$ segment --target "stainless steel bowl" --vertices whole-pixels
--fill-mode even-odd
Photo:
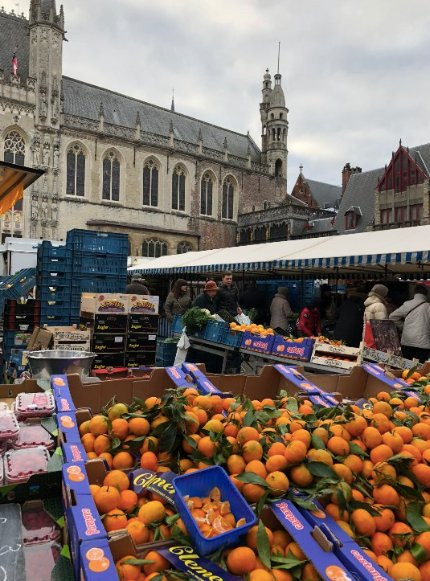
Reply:
[[[38,379],[49,379],[52,375],[76,373],[82,376],[88,376],[90,372],[92,363],[96,355],[90,352],[65,350],[47,350],[43,351],[33,351],[28,354],[28,361],[33,378]]]

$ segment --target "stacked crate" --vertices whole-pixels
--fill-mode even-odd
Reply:
[[[53,246],[49,241],[43,241],[38,249],[37,272],[37,291],[41,306],[41,324],[46,325],[61,326],[70,324],[70,312],[72,269],[72,258],[70,250],[67,246]]]
[[[24,303],[20,303],[14,299],[6,300],[3,320],[4,328],[4,335],[3,354],[6,365],[7,375],[16,377],[25,370],[27,365],[26,356],[26,349],[32,333],[35,327],[40,325],[41,309],[40,301],[31,299]]]
[[[96,355],[93,365],[93,369],[103,369],[109,367],[124,367],[125,363],[125,354],[127,335],[127,314],[113,313],[111,314],[95,314],[93,324],[92,350]]]
[[[72,256],[71,312],[70,317],[71,323],[78,323],[80,318],[80,311],[81,293],[85,292],[96,293],[120,293],[125,291],[127,279],[128,236],[124,234],[98,232],[76,229],[67,233],[67,247],[70,251]]]
[[[53,348],[57,350],[78,351],[84,351],[89,352],[91,349],[91,339],[90,330],[83,330],[77,329],[72,326],[62,326],[58,327],[49,327],[49,331],[52,333],[53,339]]]
[[[80,319],[80,309],[81,293],[86,292],[124,292],[127,282],[128,235],[123,234],[107,233],[75,229],[68,232],[66,246],[54,246],[49,242],[44,242],[39,246],[38,253],[37,280],[38,296],[41,302],[41,323],[46,325],[61,326],[78,323]]]
[[[135,314],[128,314],[128,327],[125,362],[126,366],[130,368],[155,365],[156,353],[156,346],[158,326],[158,315]]]

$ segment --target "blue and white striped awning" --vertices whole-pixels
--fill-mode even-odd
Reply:
[[[138,261],[129,271],[150,275],[165,275],[205,273],[217,273],[225,270],[255,272],[274,271],[339,269],[348,270],[381,270],[386,268],[395,272],[408,272],[430,267],[430,233],[430,225],[411,228],[406,228],[337,236],[287,241],[218,249],[162,257],[153,260],[143,259],[140,266]]]

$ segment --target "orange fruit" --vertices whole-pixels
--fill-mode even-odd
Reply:
[[[108,421],[106,417],[101,415],[95,415],[90,419],[88,426],[89,431],[94,435],[97,436],[105,434],[108,432]]]
[[[306,446],[306,448],[309,448],[311,441],[311,434],[308,430],[302,429],[297,429],[299,430],[294,431],[292,435],[291,441],[299,441],[303,442]]]
[[[353,454],[349,454],[344,460],[344,465],[348,467],[354,474],[359,474],[362,472],[363,466],[363,462],[361,458],[357,455]]]
[[[145,574],[148,575],[169,569],[170,565],[168,561],[157,552],[155,551],[149,551],[145,556],[145,560],[149,560],[152,563],[145,564],[143,567]]]
[[[108,452],[111,446],[111,442],[108,436],[106,435],[99,435],[101,436],[97,436],[94,442],[94,452],[98,455],[102,454],[100,453]]]
[[[98,457],[104,460],[107,464],[110,470],[112,469],[112,466],[113,458],[112,454],[107,452],[102,452]]]
[[[192,454],[194,450],[194,448],[189,444],[187,440],[184,439],[182,442],[182,449],[188,454]],[[188,435],[188,439],[194,440],[196,444],[196,449],[198,443],[201,438],[202,437],[196,434],[194,434],[189,436]]]
[[[111,486],[117,488],[120,492],[125,490],[129,488],[130,484],[130,480],[126,473],[121,470],[113,470],[108,472],[105,477],[103,482],[104,486]]]
[[[416,537],[415,542],[422,546],[425,550],[427,553],[427,555],[430,559],[430,531],[427,531],[420,534]]]
[[[280,547],[284,550],[285,550],[286,546],[291,542],[291,538],[290,536],[286,531],[282,530],[277,530],[272,532],[273,538],[273,544]]]
[[[250,581],[273,581],[273,575],[268,571],[264,569],[258,568],[256,568],[249,574],[248,579]]]
[[[386,554],[389,551],[393,549],[393,544],[391,538],[386,534],[382,532],[377,531],[371,538],[371,543],[372,549],[377,556]]]
[[[321,578],[315,568],[312,564],[313,563],[308,563],[304,566],[302,574],[302,579],[306,580],[307,581],[320,581]]]
[[[111,432],[113,436],[117,437],[121,440],[124,440],[128,435],[129,429],[129,425],[126,419],[118,418],[112,421],[112,425]]]
[[[242,486],[241,491],[246,500],[250,503],[255,503],[259,501],[265,493],[265,489],[261,486],[249,483],[247,483]]]
[[[126,528],[136,545],[140,545],[148,542],[149,538],[149,531],[146,527],[142,522],[138,520],[133,521],[128,523]]]
[[[349,454],[350,450],[349,442],[339,436],[333,436],[328,440],[327,447],[332,453],[336,455],[345,456]]]
[[[290,542],[286,548],[285,550],[285,554],[287,557],[289,553],[292,553],[294,557],[295,557],[300,560],[304,560],[307,558],[306,557],[300,546],[295,542]]]
[[[94,498],[95,494],[100,488],[100,486],[99,485],[91,484],[89,486],[92,497]]]
[[[244,575],[253,571],[256,567],[256,557],[254,551],[248,547],[244,547],[240,546],[230,551],[227,557],[226,562],[228,570],[232,573],[236,575]]]
[[[133,491],[128,489],[120,491],[120,496],[121,498],[117,508],[119,508],[127,513],[131,513],[136,507],[138,502],[138,498],[137,494]]]
[[[255,428],[251,427],[247,426],[249,427],[244,427],[239,430],[237,434],[237,441],[238,441],[240,445],[244,445],[246,442],[254,440],[257,441],[260,439],[260,434]]]
[[[407,550],[401,553],[397,558],[397,562],[406,562],[411,563],[415,565],[417,565],[417,563],[411,552]],[[420,567],[420,571],[421,573],[421,569]]]
[[[374,464],[385,461],[393,456],[393,451],[388,445],[384,444],[380,444],[380,445],[373,448],[370,453],[370,458]]]
[[[247,463],[253,460],[260,460],[263,456],[263,449],[260,443],[253,440],[251,440],[246,442],[243,446],[242,450],[242,454],[244,459]]]
[[[409,543],[413,538],[413,532],[411,528],[406,524],[402,522],[395,522],[389,531],[389,535],[395,547],[403,547]]]
[[[293,441],[288,444],[285,451],[285,457],[289,465],[301,463],[306,457],[307,453],[307,447],[302,441],[298,440],[297,441]]]
[[[383,444],[389,446],[392,450],[395,455],[402,449],[404,443],[402,438],[401,438],[400,434],[396,433],[387,432],[383,434],[382,439]]]
[[[94,501],[98,510],[101,514],[105,514],[114,509],[116,509],[120,501],[120,494],[116,487],[110,486],[102,486],[95,492],[94,497]]]
[[[261,461],[257,460],[253,460],[248,463],[247,464],[245,468],[245,472],[251,472],[258,475],[259,476],[264,479],[267,475],[267,471],[265,466]]]
[[[410,563],[404,563],[400,562],[393,565],[391,568],[389,573],[391,578],[395,581],[422,581],[422,577],[420,572],[418,568],[414,565]]]
[[[378,487],[373,490],[373,495],[374,499],[377,504],[398,506],[400,502],[400,497],[396,490],[391,486],[387,484],[383,484],[382,486]]]
[[[266,462],[266,468],[268,473],[284,470],[287,466],[287,460],[284,455],[275,455],[270,457],[269,457]]]
[[[89,426],[90,420],[89,420],[82,422],[79,426],[79,432],[81,436],[87,433],[89,433]]]
[[[255,525],[248,530],[246,537],[246,546],[254,550],[257,550],[257,541],[258,527],[259,526]],[[270,547],[273,546],[273,533],[269,528],[265,527],[265,531],[266,531]]]
[[[140,449],[141,454],[148,451],[157,452],[159,447],[157,438],[153,436],[149,436],[147,437],[146,437]]]
[[[135,556],[129,555],[122,558],[116,563],[116,567],[118,575],[121,581],[137,581],[140,575],[141,570],[140,566],[126,564],[126,561],[131,559],[135,560]]]
[[[374,517],[375,525],[377,531],[385,532],[391,528],[395,522],[395,515],[391,509],[379,507],[374,507],[379,510],[380,514]]]
[[[163,520],[166,514],[166,510],[164,506],[160,501],[154,500],[155,501],[150,501],[140,507],[138,514],[138,519],[146,525],[149,525],[153,523],[159,522]]]
[[[242,456],[236,454],[230,455],[227,460],[227,468],[229,473],[232,474],[240,474],[244,472],[246,465],[246,463]]]
[[[206,458],[212,458],[215,453],[217,449],[217,443],[213,442],[209,436],[204,436],[198,441],[197,446],[198,451]]]
[[[425,464],[421,463],[411,467],[412,472],[419,482],[421,484],[427,488],[430,488],[430,466]]]
[[[81,437],[81,441],[85,451],[88,453],[89,452],[94,452],[94,444],[96,437],[91,433],[86,433]]]
[[[385,401],[379,401],[374,404],[373,411],[374,414],[381,413],[387,417],[388,418],[392,417],[393,410],[390,404]]]
[[[393,433],[401,436],[405,444],[407,444],[411,442],[413,437],[413,433],[411,429],[409,427],[405,426],[397,426],[393,429]]]
[[[275,581],[293,581],[293,577],[292,576],[288,571],[279,569],[272,569],[271,572]]]
[[[107,532],[110,532],[123,529],[127,527],[127,517],[123,511],[117,508],[107,512],[103,520],[103,524]]]
[[[270,459],[271,456],[278,455],[284,455],[286,448],[284,444],[280,442],[276,442],[272,444],[268,450],[267,455]]]
[[[266,478],[266,482],[270,488],[270,492],[272,496],[282,496],[288,491],[289,487],[289,481],[286,475],[282,472],[278,471],[274,471],[269,474]]]
[[[382,436],[378,430],[374,427],[370,426],[363,431],[362,436],[362,440],[368,449],[372,449],[378,446],[382,443]]]
[[[121,451],[114,456],[112,461],[112,465],[114,469],[126,469],[131,468],[135,465],[135,461],[133,457],[130,453],[125,451]]]
[[[142,468],[144,468],[155,472],[157,471],[158,463],[158,459],[155,453],[150,451],[149,451],[142,453],[140,463]]]
[[[128,421],[128,426],[130,433],[139,436],[144,436],[148,434],[150,429],[150,425],[148,421],[144,418],[133,418]]]
[[[349,484],[351,484],[353,480],[353,474],[351,470],[347,465],[339,463],[333,464],[333,468],[336,473],[338,477],[344,480]]]
[[[376,526],[373,518],[367,510],[363,509],[355,509],[351,514],[351,521],[354,526],[356,531],[361,535],[372,536],[376,531]]]
[[[297,485],[301,487],[305,487],[310,485],[313,481],[313,476],[306,466],[303,464],[297,465],[299,466],[294,466],[290,471],[290,479]]]

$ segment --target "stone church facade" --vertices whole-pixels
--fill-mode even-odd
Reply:
[[[44,176],[25,192],[24,201],[1,218],[1,237],[16,236],[64,240],[71,227],[128,233],[130,242],[130,255],[154,256],[236,245],[238,215],[251,212],[268,204],[272,206],[281,204],[286,196],[288,114],[279,73],[274,76],[275,88],[267,71],[263,81],[263,98],[260,108],[262,127],[262,149],[258,147],[249,134],[241,134],[151,104],[65,76],[62,69],[62,53],[65,36],[63,7],[57,11],[55,0],[31,0],[29,18],[0,11],[0,150],[5,160],[46,170]],[[16,51],[19,65],[16,77],[11,71],[12,54]]]

